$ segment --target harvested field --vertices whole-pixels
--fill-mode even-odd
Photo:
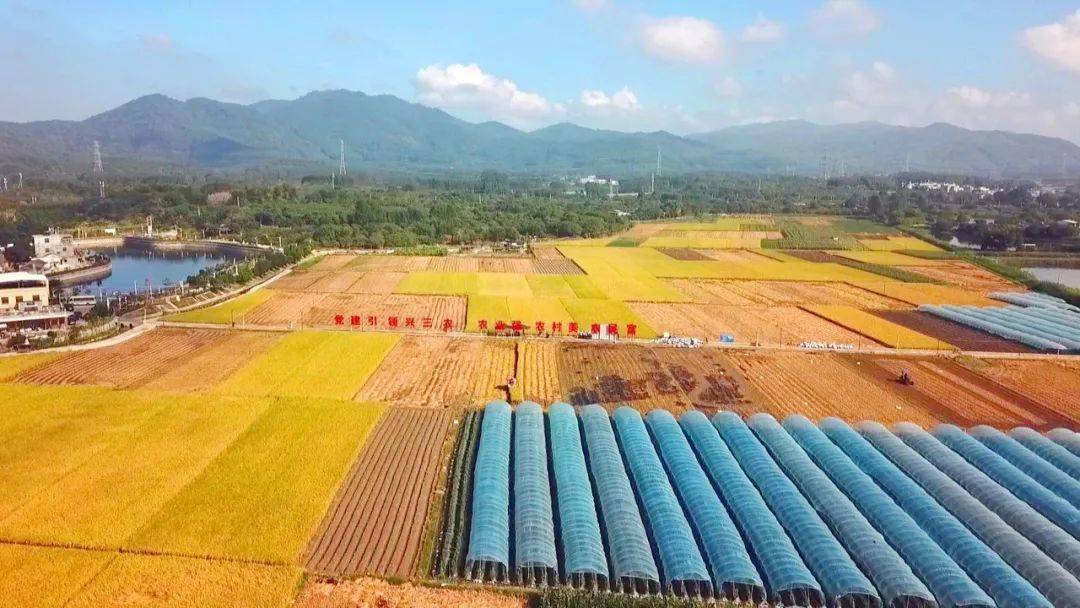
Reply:
[[[489,258],[479,258],[480,262],[480,272],[499,272],[506,273],[527,274],[535,272],[535,268],[532,260],[528,258],[500,258],[493,257]]]
[[[275,289],[261,290],[271,296],[249,312],[237,317],[237,321],[244,324],[250,324],[266,326],[298,326],[305,317],[305,313],[318,306],[329,294],[283,291]]]
[[[425,271],[434,272],[478,272],[480,269],[480,262],[479,258],[456,257],[438,257],[432,258]]]
[[[275,291],[271,289],[260,289],[228,300],[222,303],[177,314],[166,317],[168,321],[196,323],[228,324],[238,321],[243,321],[247,314],[259,307],[273,297]]]
[[[337,271],[344,268],[359,257],[352,254],[331,254],[325,256],[309,269],[313,271]]]
[[[187,362],[190,358],[202,356],[209,351],[215,351],[224,333],[216,330],[197,330],[162,328],[142,335],[116,346],[80,351],[24,372],[17,377],[18,382],[34,384],[89,384],[116,387],[134,387],[149,382]]]
[[[872,373],[895,386],[895,391],[932,412],[938,420],[966,427],[983,424],[1005,429],[1020,425],[1046,429],[1050,428],[1044,408],[1016,394],[994,386],[985,379],[948,360],[925,360],[909,361],[887,358],[865,359],[864,373]],[[905,370],[914,377],[915,385],[908,388],[893,382]],[[1050,412],[1053,422],[1060,426],[1062,417]]]
[[[312,579],[307,582],[294,603],[292,608],[525,608],[530,604],[525,597],[502,592],[465,589],[429,587],[410,583],[396,584],[373,578],[360,578],[355,580],[340,581]]]
[[[514,391],[518,400],[530,400],[546,405],[563,399],[563,392],[559,382],[559,357],[560,343],[543,340],[523,340],[518,346],[517,386]]]
[[[659,232],[656,236],[678,239],[724,239],[736,241],[759,241],[763,239],[778,239],[783,238],[783,234],[779,231],[709,230],[697,230],[687,231],[668,228]]]
[[[409,577],[415,573],[423,534],[434,487],[440,468],[444,445],[453,415],[452,411],[418,408],[395,408],[390,410],[374,430],[372,438],[359,456],[326,516],[320,531],[312,540],[306,559],[306,567],[317,572],[341,575],[372,573],[384,576]]]
[[[1021,352],[1026,353],[1037,352],[1019,343],[1002,338],[925,313],[914,310],[877,310],[872,313],[882,318],[922,334],[947,343],[967,351],[992,352]]]
[[[1053,360],[986,360],[964,359],[964,366],[1003,388],[1028,397],[1043,407],[1042,417],[1048,418],[1047,410],[1069,421],[1055,425],[1076,428],[1080,423],[1080,400],[1076,399],[1080,392],[1080,364],[1075,361]]]
[[[742,412],[748,409],[749,405],[760,400],[756,392],[746,381],[731,359],[717,349],[705,348],[692,349],[672,348],[659,348],[654,350],[655,355],[681,388],[695,408],[700,409],[710,414],[722,410],[729,410]]]
[[[658,333],[667,332],[680,336],[716,339],[721,335],[727,333],[733,334],[736,342],[779,345],[796,345],[808,341],[850,344],[867,344],[868,340],[854,332],[795,307],[754,307],[701,304],[670,304],[630,303],[631,309],[640,316]]]
[[[909,304],[843,283],[823,283],[792,281],[731,281],[672,279],[670,283],[688,296],[701,303],[743,306],[757,305],[778,306],[797,306],[811,304],[841,304],[870,309],[910,308]]]
[[[560,384],[569,403],[576,405],[598,403],[610,409],[626,404],[644,411],[662,407],[677,412],[690,408],[691,404],[683,390],[662,364],[653,349],[643,347],[613,346],[571,343],[565,343],[559,353]]]
[[[506,399],[506,380],[515,374],[515,347],[514,342],[442,336],[423,336],[405,335],[355,396],[358,401],[384,402],[393,405],[441,408],[478,406],[495,398]]]
[[[573,261],[561,257],[557,259],[537,259],[533,261],[534,268],[536,273],[556,275],[568,275],[575,274],[580,275],[585,273]]]
[[[535,259],[540,260],[550,260],[565,259],[565,256],[560,252],[556,246],[552,245],[545,245],[543,246],[532,246],[530,249]]]
[[[365,273],[361,271],[341,269],[330,273],[311,284],[304,290],[310,292],[343,293],[349,291],[352,285],[362,278]]]
[[[941,305],[945,304],[984,306],[1004,306],[1003,302],[990,299],[984,294],[949,286],[926,283],[909,283],[882,280],[884,281],[856,281],[851,284],[880,295],[902,301],[915,306],[923,304],[932,304]]]
[[[285,291],[306,291],[314,284],[334,274],[330,271],[295,270],[287,275],[273,282],[271,286],[273,289]]]
[[[713,259],[697,250],[686,248],[658,248],[659,251],[672,258],[677,260],[688,261],[709,261]]]
[[[283,334],[258,331],[219,331],[214,344],[207,348],[201,348],[180,361],[176,365],[151,376],[139,386],[144,389],[168,392],[189,392],[209,389],[227,378],[254,358],[269,349],[281,338]]]
[[[815,420],[830,416],[837,416],[851,423],[867,420],[875,420],[887,424],[904,421],[910,421],[926,426],[942,419],[925,408],[906,401],[892,391],[863,376],[840,356],[823,353],[781,353],[759,354],[728,353],[745,379],[765,399],[741,413],[746,414],[752,413],[749,409],[768,412],[780,420],[791,414],[801,414]]]
[[[396,287],[407,274],[402,272],[369,271],[364,273],[362,277],[351,285],[347,291],[348,293],[361,294],[386,294],[393,293]]]
[[[427,256],[404,256],[382,255],[364,255],[358,257],[350,264],[351,268],[369,271],[400,272],[409,272],[426,271],[434,258]]]
[[[804,309],[846,328],[893,348],[914,349],[953,349],[953,346],[939,339],[919,333],[904,326],[892,323],[869,312],[843,305],[807,305]]]
[[[776,252],[763,252],[758,250],[736,249],[727,250],[707,249],[693,250],[711,260],[726,263],[736,263],[740,264],[753,263],[758,263],[771,260],[776,261],[785,261],[783,260],[776,260],[772,257]]]
[[[966,262],[951,262],[930,266],[918,267],[917,272],[938,281],[970,290],[984,292],[1006,290],[1023,290],[1021,286],[986,270]]]
[[[450,319],[453,330],[460,331],[465,327],[466,298],[453,296],[421,296],[390,294],[328,294],[315,305],[303,312],[302,321],[304,325],[314,327],[331,327],[337,325],[336,315],[344,315],[344,325],[358,329],[395,329],[426,330],[436,332],[443,331],[443,320]],[[353,315],[360,316],[361,323],[357,327],[350,324]],[[390,317],[397,317],[398,325],[394,328],[390,323]],[[374,317],[377,322],[373,325],[369,323],[369,317]],[[412,318],[412,326],[407,322]]]

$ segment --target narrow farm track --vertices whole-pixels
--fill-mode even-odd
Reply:
[[[72,355],[33,369],[18,376],[16,381],[31,384],[55,385],[64,384],[88,384],[125,388],[137,386],[149,381],[178,366],[198,353],[215,348],[225,332],[214,330],[194,330],[165,328],[155,330],[128,342],[116,346],[78,352]]]
[[[339,575],[374,574],[399,577],[411,576],[416,568],[429,506],[440,466],[440,458],[454,412],[450,410],[425,408],[391,408],[375,429],[340,490],[318,533],[311,542],[305,561],[307,569],[321,573]]]

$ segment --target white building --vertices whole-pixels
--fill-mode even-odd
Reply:
[[[0,310],[7,312],[48,305],[49,300],[49,281],[45,275],[22,272],[0,273]]]
[[[53,255],[63,258],[76,257],[72,234],[62,233],[50,233],[48,234],[36,234],[32,236],[34,251],[34,257],[43,258]]]

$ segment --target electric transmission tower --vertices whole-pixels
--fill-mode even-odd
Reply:
[[[347,175],[347,171],[345,159],[345,149],[343,140],[339,140],[340,147],[339,158],[339,174],[343,176]]]
[[[92,170],[93,174],[99,175],[103,175],[103,167],[101,154],[99,141],[95,140],[93,143],[93,166]]]

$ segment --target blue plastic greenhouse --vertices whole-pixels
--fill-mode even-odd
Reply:
[[[767,506],[761,495],[742,469],[728,447],[705,415],[697,411],[691,411],[682,415],[680,423],[710,478],[714,487],[729,509],[743,536],[747,541],[764,578],[770,601],[784,605],[813,606],[824,606],[825,598],[822,589],[803,561],[787,533]]]
[[[759,603],[765,600],[765,587],[741,538],[739,532],[698,461],[679,424],[671,413],[665,410],[654,410],[646,416],[646,423],[679,497],[686,510],[701,545],[711,573],[714,587],[719,595],[731,600]]]
[[[1055,466],[1011,437],[994,428],[987,426],[977,426],[969,430],[969,434],[1024,473],[1052,492],[1074,505],[1080,505],[1080,481]]]
[[[659,592],[660,578],[649,541],[607,412],[599,404],[582,407],[580,418],[586,442],[586,450],[591,474],[600,503],[602,527],[607,543],[611,568],[611,584],[614,589],[632,592]]]
[[[1080,458],[1070,452],[1065,448],[1035,430],[1024,427],[1018,427],[1009,432],[1011,437],[1044,459],[1075,479],[1080,479]]]
[[[512,415],[510,406],[506,402],[496,401],[488,404],[484,411],[481,427],[481,432],[474,469],[471,528],[466,563],[466,571],[469,577],[475,580],[506,581],[509,576],[510,553],[509,546],[509,471]]]
[[[585,460],[577,416],[573,407],[565,403],[556,403],[549,408],[548,419],[550,435],[552,468],[557,498],[561,544],[563,549],[563,579],[571,585],[593,589],[606,588],[608,580],[608,567],[598,520],[593,492]]]
[[[558,570],[554,533],[554,526],[548,470],[544,414],[541,406],[532,402],[524,402],[518,406],[514,414],[513,453],[514,483],[513,487],[514,537],[514,568],[519,583],[526,586],[555,584]]]

